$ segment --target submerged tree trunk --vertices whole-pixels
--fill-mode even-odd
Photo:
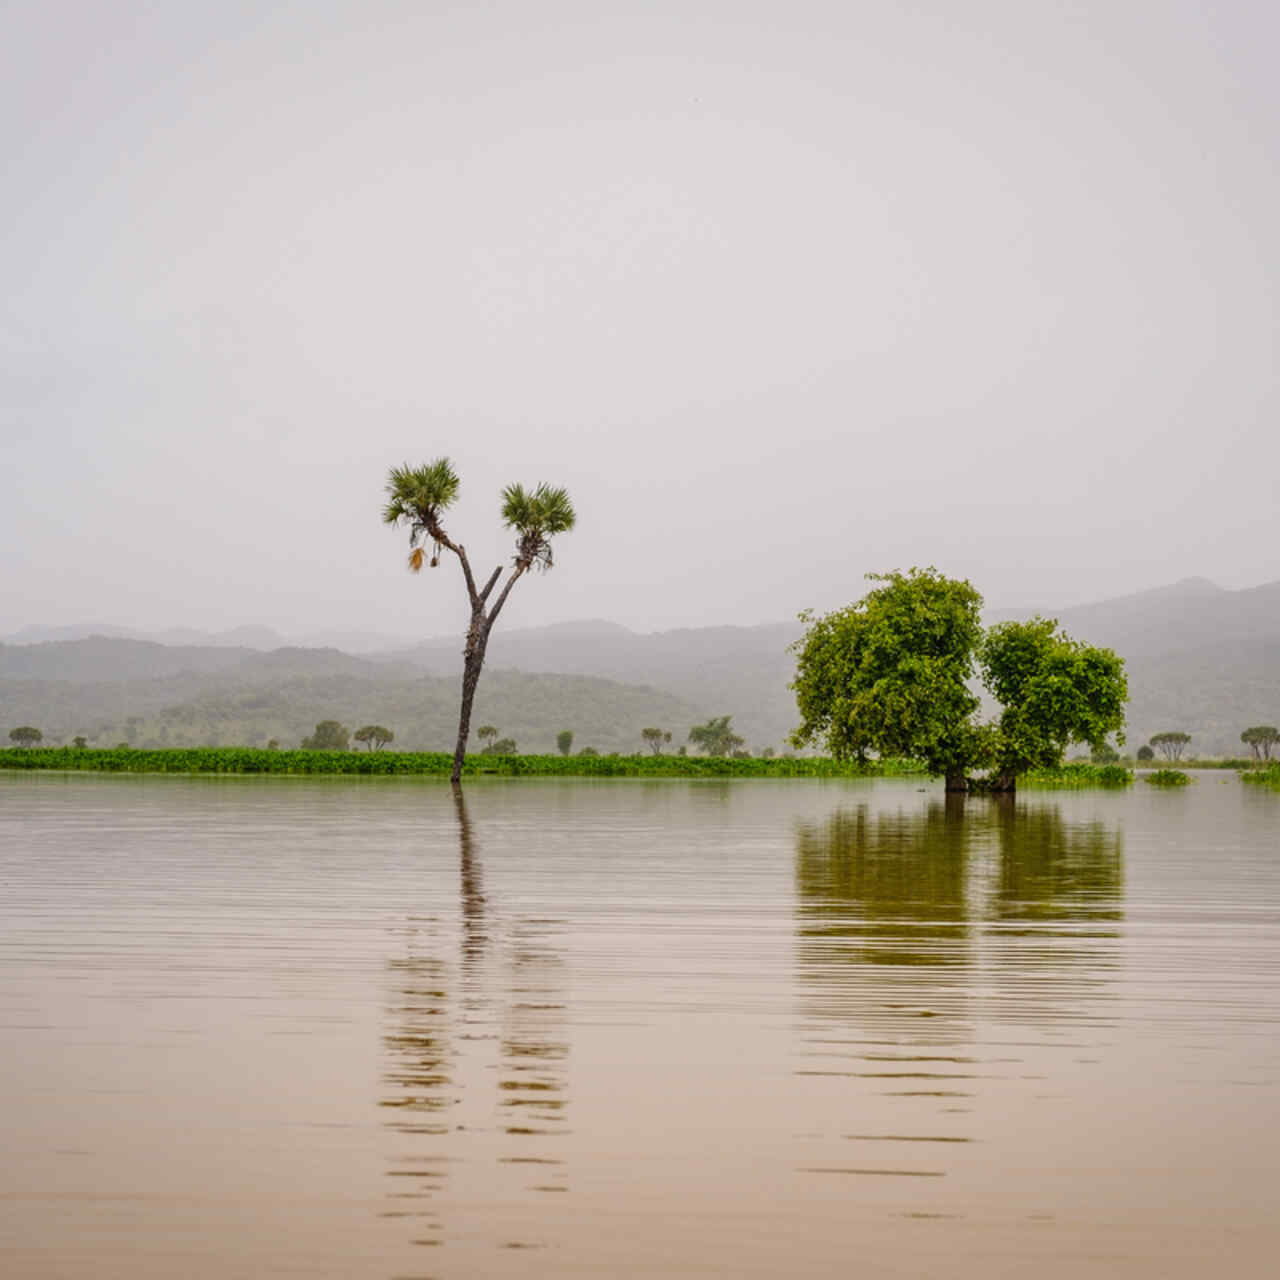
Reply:
[[[992,793],[996,794],[1013,795],[1016,790],[1016,773],[1010,770],[1001,770],[992,775],[989,788]]]
[[[950,793],[968,793],[968,780],[963,770],[959,770],[948,770],[945,775],[945,792]]]

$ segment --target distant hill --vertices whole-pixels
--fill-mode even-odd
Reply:
[[[667,690],[700,709],[699,719],[722,714],[733,715],[735,728],[754,746],[779,748],[796,722],[794,696],[788,687],[794,673],[794,659],[787,646],[803,633],[797,622],[744,627],[724,626],[640,634],[615,624],[596,620],[530,629],[495,630],[490,640],[486,669],[505,668],[528,672],[588,674]],[[458,638],[431,639],[395,655],[435,674],[458,674],[462,668]]]
[[[51,743],[82,735],[101,745],[127,741],[139,746],[264,744],[270,737],[293,747],[323,719],[336,718],[354,729],[365,723],[382,723],[395,731],[395,746],[407,749],[451,749],[456,735],[459,690],[456,678],[425,676],[418,667],[394,661],[375,662],[330,649],[280,649],[266,653],[157,646],[147,642],[101,638],[26,647],[0,647],[0,727],[29,723],[39,726]],[[532,674],[487,670],[477,696],[473,725],[493,723],[525,751],[553,751],[558,730],[573,729],[576,748],[630,751],[640,748],[639,729],[651,725],[671,728],[677,740],[702,717],[695,706],[667,692],[580,675]],[[72,678],[47,678],[60,671]]]
[[[111,741],[122,739],[128,716],[137,741],[166,732],[170,741],[250,741],[250,732],[293,741],[322,718],[385,723],[397,731],[397,745],[447,745],[452,738],[460,663],[461,636],[442,637],[390,652],[357,656],[336,648],[171,644],[95,635],[84,639],[0,646],[0,726],[29,722],[66,737],[98,727]],[[525,749],[548,748],[560,728],[574,728],[579,746],[630,750],[640,727],[651,724],[670,729],[678,745],[693,723],[728,713],[751,747],[780,746],[795,722],[790,644],[802,634],[798,623],[693,628],[641,635],[609,621],[589,621],[493,632],[474,723],[494,722]],[[1158,731],[1177,728],[1193,734],[1192,749],[1205,754],[1240,754],[1239,731],[1253,723],[1280,724],[1280,581],[1234,592],[1202,579],[1189,579],[1160,588],[1052,613],[1075,638],[1113,647],[1127,660],[1130,679],[1129,741],[1136,746]],[[991,612],[989,622],[1030,614]]]
[[[1165,587],[1059,611],[1049,611],[1074,638],[1111,647],[1127,660],[1131,698],[1128,714],[1130,747],[1138,746],[1156,732],[1173,729],[1192,733],[1191,750],[1205,754],[1245,754],[1239,735],[1243,728],[1260,723],[1280,724],[1280,581],[1242,590],[1226,590],[1203,578],[1189,578]],[[993,613],[992,620],[1030,616],[1028,611]]]

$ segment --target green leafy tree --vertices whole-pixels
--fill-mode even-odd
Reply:
[[[1140,746],[1136,753],[1136,757],[1139,762],[1148,762],[1154,759],[1155,753],[1152,747],[1144,744]]]
[[[469,735],[472,707],[490,633],[516,582],[533,568],[550,569],[553,562],[551,538],[573,529],[577,517],[566,489],[540,484],[529,492],[516,483],[502,490],[501,516],[504,526],[517,534],[514,559],[508,576],[491,605],[489,601],[503,572],[500,564],[481,587],[477,584],[465,548],[450,537],[440,520],[456,499],[461,481],[446,457],[420,467],[404,466],[390,470],[382,519],[389,525],[408,524],[410,537],[409,568],[417,573],[425,562],[437,566],[443,549],[455,555],[461,567],[472,614],[466,638],[458,735],[451,775],[452,782],[459,783]],[[427,543],[432,548],[429,560],[426,554]]]
[[[578,753],[580,757],[585,757],[589,758],[594,757],[598,757],[599,753],[596,748],[588,746],[581,749]]]
[[[573,731],[567,729],[559,732],[556,738],[557,747],[561,755],[566,756],[570,756],[574,737]]]
[[[1098,765],[1116,764],[1120,760],[1119,752],[1108,743],[1104,742],[1091,750],[1091,763]]]
[[[1180,759],[1185,748],[1191,740],[1191,735],[1180,731],[1167,731],[1153,735],[1149,740],[1149,745],[1162,754],[1166,760],[1176,762]]]
[[[280,745],[279,740],[273,737],[269,739],[266,745],[266,749],[271,751],[278,750]]]
[[[483,749],[487,749],[499,736],[499,731],[497,727],[489,724],[481,725],[477,730],[477,736],[480,740]]]
[[[512,755],[517,754],[517,744],[515,739],[508,737],[493,741],[485,750],[485,754],[502,755]]]
[[[732,715],[726,715],[711,719],[704,724],[692,727],[687,739],[710,756],[727,756],[744,744],[744,739],[733,731],[731,725]]]
[[[12,729],[9,734],[9,739],[22,748],[29,748],[38,745],[43,739],[43,733],[38,727],[27,725],[22,725]]]
[[[794,690],[802,723],[791,739],[796,748],[822,743],[835,758],[864,760],[869,752],[920,759],[932,773],[945,775],[949,790],[965,789],[965,771],[982,758],[986,737],[970,721],[981,703],[968,686],[981,636],[981,597],[969,582],[949,579],[931,568],[867,576],[878,585],[852,606],[816,618],[810,613],[800,615],[809,628],[792,650],[798,655]]]
[[[349,749],[349,730],[338,721],[330,719],[317,722],[313,736],[302,739],[301,746],[303,750],[323,750],[344,751]]]
[[[1241,741],[1250,746],[1255,759],[1271,760],[1271,748],[1280,742],[1280,730],[1276,726],[1260,725],[1248,728],[1241,733]]]
[[[1123,661],[1113,651],[1077,642],[1060,633],[1056,622],[1038,617],[1026,622],[1009,622],[991,628],[980,647],[979,664],[987,689],[1002,706],[994,748],[993,790],[1013,791],[1017,775],[1030,769],[1057,767],[1071,742],[1081,742],[1098,749],[1110,733],[1122,731],[1128,692]]]
[[[394,739],[394,735],[392,731],[380,725],[366,725],[354,732],[353,737],[356,742],[364,743],[370,751],[380,750]]]
[[[661,755],[663,744],[669,744],[673,738],[671,732],[655,727],[646,727],[641,730],[641,737],[654,755]]]
[[[75,749],[82,750],[87,747],[87,738],[83,736],[75,736],[72,744]]]
[[[1112,651],[1080,644],[1059,633],[1055,622],[1037,618],[1025,623],[1005,623],[984,633],[980,621],[981,597],[969,582],[949,579],[930,569],[868,576],[879,585],[853,606],[814,620],[794,649],[798,656],[795,690],[802,721],[792,740],[795,747],[822,742],[835,758],[864,758],[867,752],[920,759],[931,773],[944,775],[948,791],[966,790],[969,769],[990,769],[989,789],[1011,792],[1025,769],[1058,765],[1073,740],[1096,745],[1122,730],[1127,688],[1122,661]],[[994,723],[976,722],[979,700],[970,685],[976,664],[1002,712]]]

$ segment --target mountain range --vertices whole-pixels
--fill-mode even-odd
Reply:
[[[97,740],[155,742],[298,740],[321,718],[384,723],[397,731],[396,746],[448,747],[454,733],[461,641],[457,635],[355,654],[338,649],[273,645],[276,633],[250,626],[221,634],[188,633],[199,645],[62,628],[67,638],[32,639],[51,629],[27,628],[25,643],[0,643],[0,723],[37,723],[51,739],[82,733]],[[492,722],[527,750],[550,750],[558,729],[575,729],[577,745],[606,750],[636,750],[641,726],[670,728],[674,744],[683,741],[692,723],[728,713],[751,747],[781,747],[795,720],[788,646],[803,633],[799,622],[683,629],[643,635],[605,620],[493,632],[473,724]],[[1191,732],[1195,752],[1238,755],[1240,730],[1255,723],[1280,723],[1280,581],[1233,592],[1196,577],[1153,590],[1056,612],[1065,630],[1076,638],[1110,646],[1127,659],[1130,683],[1129,740],[1132,746],[1165,728]],[[1029,616],[1029,611],[991,612],[989,622]]]

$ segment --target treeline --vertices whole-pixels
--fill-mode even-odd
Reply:
[[[0,748],[0,769],[134,773],[324,775],[399,775],[448,776],[453,757],[446,752],[369,752],[240,748],[112,749],[54,747],[38,750]],[[466,757],[465,775],[609,777],[816,777],[905,776],[921,772],[916,762],[897,760],[840,763],[823,757],[755,758],[640,754],[628,755],[497,755],[482,753]]]

